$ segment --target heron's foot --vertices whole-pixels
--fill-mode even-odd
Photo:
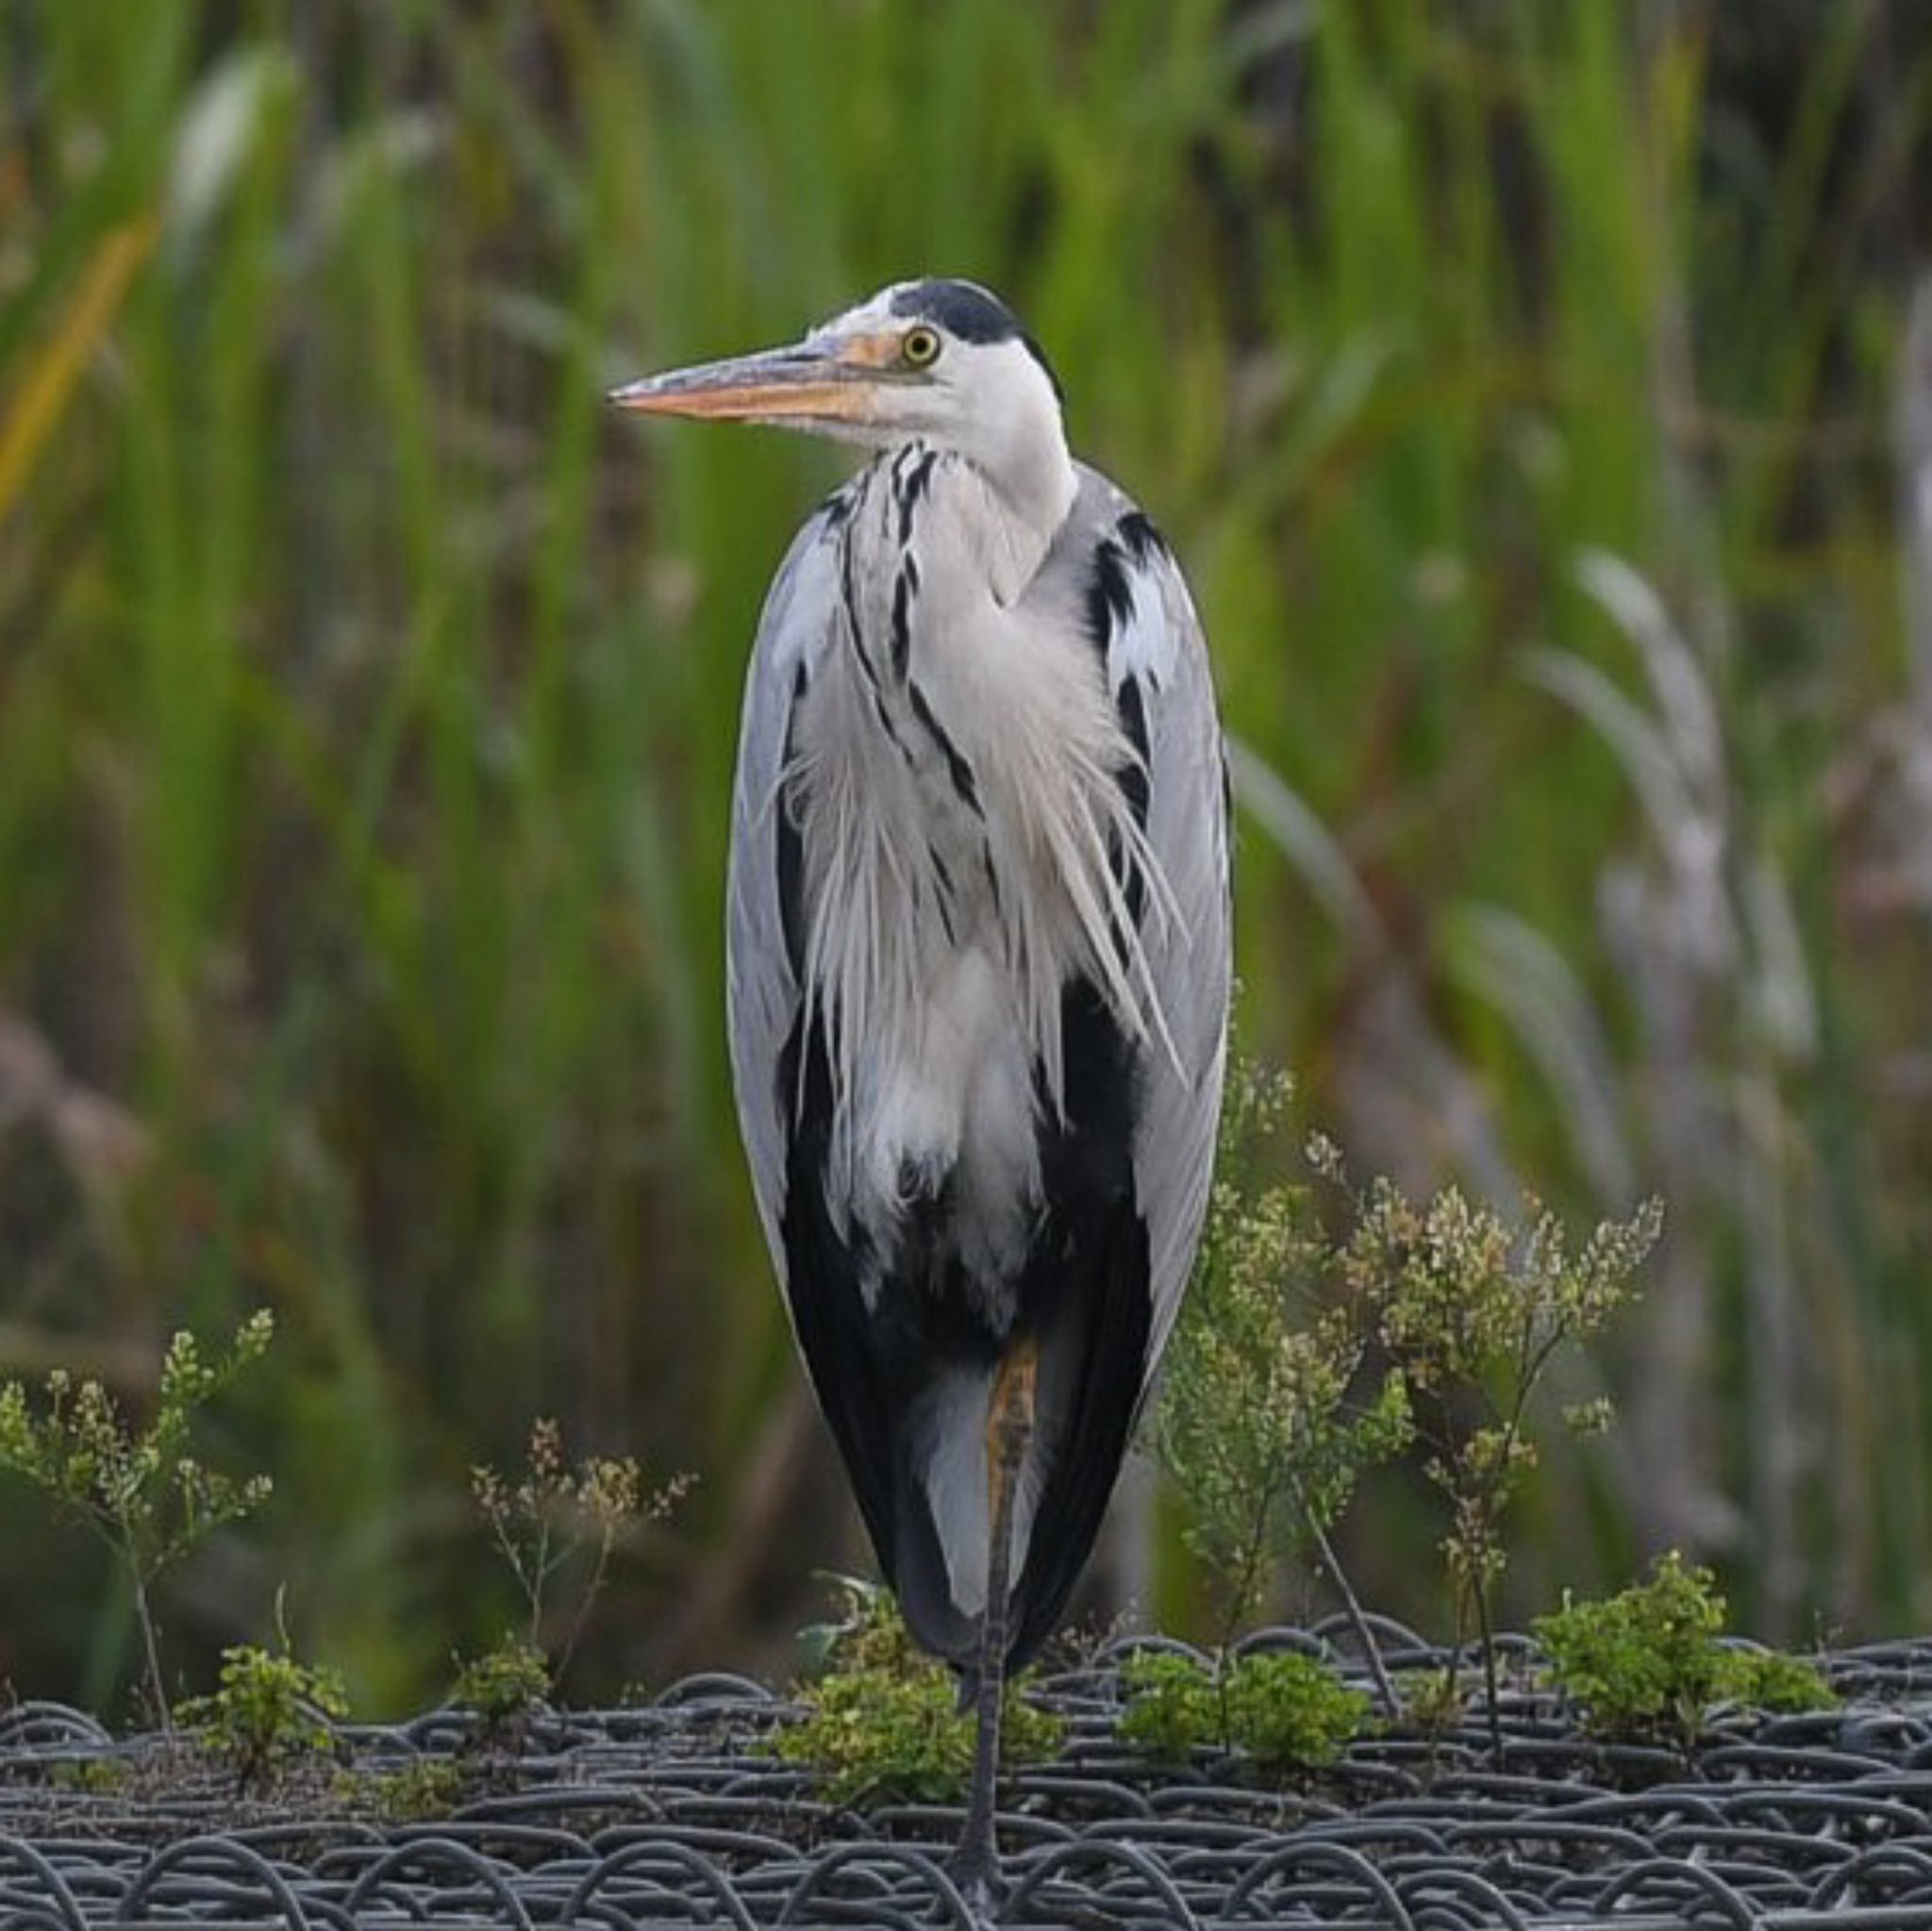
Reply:
[[[1007,1889],[997,1851],[988,1832],[985,1842],[973,1841],[975,1833],[969,1832],[948,1862],[947,1870],[965,1901],[976,1925],[995,1926]]]

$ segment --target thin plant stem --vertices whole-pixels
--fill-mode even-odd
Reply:
[[[1310,1507],[1301,1483],[1293,1483],[1296,1502],[1324,1568],[1341,1595],[1386,1714],[1393,1718],[1398,1712],[1397,1700],[1366,1614],[1317,1512]]]
[[[1498,1770],[1502,1766],[1505,1747],[1499,1710],[1499,1678],[1487,1584],[1473,1578],[1469,1586],[1469,1597],[1474,1610],[1480,1640],[1484,1677],[1488,1724],[1493,1763]]]
[[[158,1650],[158,1634],[151,1608],[145,1579],[130,1548],[127,1555],[134,1607],[142,1643],[149,1692],[159,1725],[164,1735],[173,1736],[173,1723]]]
[[[563,1644],[558,1654],[554,1672],[554,1680],[560,1684],[573,1657],[591,1608],[604,1586],[614,1539],[611,1531],[607,1528],[601,1532],[594,1565],[580,1596]]]

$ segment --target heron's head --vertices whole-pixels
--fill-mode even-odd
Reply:
[[[784,347],[675,371],[617,389],[610,399],[625,409],[790,426],[880,448],[918,439],[963,455],[996,476],[1018,461],[1038,460],[1042,445],[1065,458],[1058,386],[1042,354],[1006,304],[979,285],[951,278],[897,283]]]

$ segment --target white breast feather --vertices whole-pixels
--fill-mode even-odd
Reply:
[[[993,1267],[1023,1253],[1039,1181],[1032,1067],[1041,1068],[1048,1103],[1065,1116],[1060,993],[1074,974],[1091,978],[1131,1040],[1174,1053],[1145,947],[1108,855],[1125,851],[1146,883],[1143,917],[1165,930],[1174,924],[1174,895],[1119,784],[1134,756],[1076,608],[1020,618],[993,600],[967,550],[936,542],[921,549],[912,672],[935,715],[974,771],[983,821],[961,804],[936,757],[915,769],[876,723],[874,691],[851,649],[831,652],[799,724],[791,802],[810,864],[805,983],[825,1026],[834,1088],[831,1199],[851,1204],[877,1238],[896,1217],[907,1162],[964,1184],[976,1210],[961,1216]],[[884,515],[868,516],[869,501],[854,518],[854,581],[877,587],[858,612],[881,661],[895,552]],[[998,893],[985,881],[981,843],[992,853]],[[901,737],[918,740],[919,725],[905,718]]]

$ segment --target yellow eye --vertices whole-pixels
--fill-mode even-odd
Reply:
[[[902,341],[901,352],[906,364],[915,368],[924,368],[931,365],[937,358],[941,350],[941,339],[936,329],[921,325],[908,330]]]

